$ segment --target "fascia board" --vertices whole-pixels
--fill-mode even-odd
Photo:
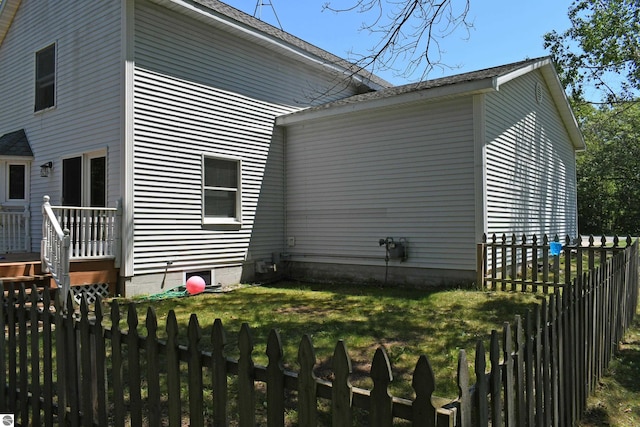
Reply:
[[[574,148],[578,151],[582,151],[586,150],[586,144],[579,126],[563,87],[555,70],[551,64],[549,67],[544,67],[541,71],[549,89],[555,104],[571,138]]]
[[[539,69],[542,74],[549,89],[554,102],[557,107],[562,120],[570,136],[574,148],[578,151],[582,151],[586,149],[586,145],[584,139],[563,88],[555,70],[554,66],[550,59],[546,58],[518,69],[512,72],[496,78],[496,89],[499,90],[500,86],[505,83],[535,70]]]
[[[412,103],[437,99],[453,97],[463,95],[472,95],[489,92],[496,90],[494,78],[479,80],[425,89],[407,93],[343,104],[339,104],[325,108],[319,107],[304,110],[277,117],[276,120],[276,125],[285,126],[301,122],[322,119],[338,115],[361,112],[382,108],[389,108]]]
[[[4,0],[0,6],[0,45],[2,45],[4,39],[10,27],[14,17],[21,3],[21,0]]]

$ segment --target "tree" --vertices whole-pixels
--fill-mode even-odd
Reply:
[[[626,104],[596,108],[592,106],[582,108],[582,129],[588,149],[578,157],[577,168],[577,185],[580,234],[627,234],[636,235],[640,234],[640,152],[640,102]]]
[[[544,35],[544,47],[549,49],[556,63],[563,83],[574,100],[585,101],[585,85],[592,85],[604,94],[603,101],[609,103],[628,101],[636,97],[640,84],[640,0],[575,0],[570,7],[568,13],[572,26],[564,32],[560,33],[553,31]]]
[[[416,70],[422,70],[423,79],[435,66],[444,66],[441,61],[443,52],[439,42],[462,27],[468,32],[473,25],[468,19],[470,0],[353,0],[350,6],[343,8],[333,8],[330,3],[325,3],[324,9],[336,12],[356,11],[363,14],[369,20],[362,24],[362,29],[379,36],[378,41],[368,54],[352,54],[356,57],[350,58],[362,69],[366,69],[374,73],[381,70],[394,70],[406,76],[412,75]],[[407,61],[404,70],[395,69],[396,61]]]

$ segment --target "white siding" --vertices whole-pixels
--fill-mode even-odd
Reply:
[[[541,234],[546,233],[575,236],[577,232],[576,211],[575,153],[566,130],[553,103],[547,87],[540,73],[535,71],[501,86],[499,92],[486,95],[486,129],[487,233]],[[542,99],[539,104],[536,100],[536,82],[542,90]]]
[[[40,210],[43,195],[50,194],[52,203],[60,203],[61,194],[62,158],[102,149],[108,150],[108,204],[113,207],[119,197],[121,112],[120,105],[121,74],[120,49],[120,2],[114,1],[87,2],[34,0],[23,0],[12,24],[0,48],[0,134],[24,128],[35,156],[31,173],[31,209],[33,214],[32,249],[38,251],[41,232]],[[56,104],[55,109],[34,113],[35,52],[55,42],[57,46]],[[52,160],[54,167],[49,178],[39,177],[39,165]]]
[[[134,274],[163,272],[169,261],[173,262],[170,270],[192,270],[243,265],[244,261],[268,259],[282,251],[284,230],[283,134],[274,128],[275,117],[310,104],[304,92],[322,83],[325,88],[331,86],[331,75],[322,80],[316,72],[278,57],[263,48],[224,33],[217,29],[144,1],[136,2],[134,133],[135,144],[134,161]],[[202,225],[201,158],[202,154],[233,157],[242,159],[242,226],[238,229]]]
[[[293,125],[287,129],[287,237],[295,238],[295,246],[287,248],[293,260],[368,265],[384,265],[384,249],[378,246],[379,239],[404,237],[408,240],[409,259],[400,266],[425,268],[475,270],[474,235],[474,184],[473,109],[471,97],[436,103],[421,103],[394,109],[377,110]]]

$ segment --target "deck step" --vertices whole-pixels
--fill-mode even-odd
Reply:
[[[0,277],[0,281],[4,283],[10,283],[23,282],[27,283],[36,282],[40,282],[45,280],[49,280],[52,276],[49,274],[39,274],[41,275],[19,276],[14,276]]]

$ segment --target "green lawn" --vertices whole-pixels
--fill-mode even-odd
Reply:
[[[539,303],[541,297],[532,294],[459,290],[429,291],[366,286],[310,285],[290,282],[269,286],[247,286],[224,294],[208,294],[155,301],[135,300],[138,307],[140,333],[146,336],[144,317],[148,305],[152,305],[158,317],[160,328],[164,328],[167,311],[175,310],[181,330],[185,332],[191,313],[196,313],[203,332],[202,347],[210,347],[211,326],[216,318],[220,318],[226,330],[229,343],[227,355],[237,356],[236,337],[242,323],[246,321],[252,329],[255,344],[254,357],[256,363],[266,364],[265,350],[268,333],[273,327],[280,332],[283,343],[286,367],[296,371],[298,346],[303,335],[308,333],[313,341],[320,369],[320,375],[330,375],[330,360],[338,340],[344,340],[352,360],[354,385],[370,388],[368,374],[375,350],[384,345],[390,359],[395,380],[390,388],[393,394],[400,397],[411,397],[411,376],[420,355],[425,354],[431,362],[436,375],[436,395],[452,398],[457,395],[456,373],[459,350],[465,348],[469,362],[474,360],[474,350],[477,340],[484,340],[486,347],[492,329],[500,329],[504,321],[511,321],[517,313],[522,315]],[[123,322],[127,316],[123,306]]]
[[[583,420],[579,423],[579,427],[597,427],[601,426],[622,427],[635,427],[640,426],[640,311],[639,309],[632,325],[611,364],[606,376],[602,378],[593,396],[589,399],[587,411]]]
[[[144,317],[148,306],[152,306],[158,317],[161,337],[168,311],[174,309],[184,337],[191,313],[196,313],[203,332],[202,348],[210,347],[211,324],[219,317],[226,328],[228,341],[227,355],[237,358],[236,337],[242,323],[247,322],[252,329],[255,344],[254,359],[256,363],[267,364],[265,350],[268,333],[273,328],[278,329],[282,337],[286,368],[297,370],[296,356],[301,337],[308,333],[313,341],[319,366],[319,375],[330,376],[330,362],[337,340],[344,339],[353,363],[354,374],[351,379],[354,385],[370,388],[369,369],[376,347],[383,345],[388,352],[394,377],[391,393],[400,397],[411,397],[411,376],[420,355],[428,355],[434,369],[437,383],[436,395],[448,398],[456,397],[456,368],[459,349],[466,349],[469,362],[475,359],[474,349],[478,339],[484,340],[486,347],[492,329],[500,329],[504,321],[512,321],[516,314],[523,315],[544,297],[520,292],[486,292],[467,290],[436,290],[432,291],[347,285],[318,285],[284,282],[269,286],[243,286],[231,292],[160,300],[134,299],[139,317],[139,333],[146,336]],[[636,317],[634,324],[613,360],[607,377],[602,379],[594,396],[590,397],[587,414],[579,427],[592,427],[606,425],[621,427],[638,427],[640,423],[640,317]],[[125,329],[126,313],[128,300],[122,300],[122,322]]]

